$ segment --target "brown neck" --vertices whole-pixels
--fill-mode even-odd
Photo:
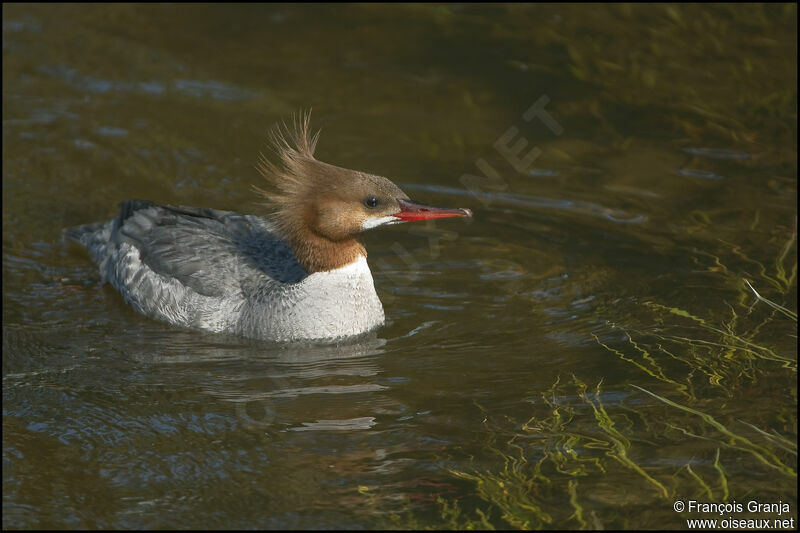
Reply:
[[[342,267],[353,262],[361,255],[366,256],[366,250],[358,240],[354,238],[336,242],[309,231],[293,235],[289,240],[298,262],[309,274],[317,272],[328,271]]]

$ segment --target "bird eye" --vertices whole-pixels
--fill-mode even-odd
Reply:
[[[366,207],[369,208],[375,208],[378,204],[378,200],[377,198],[373,196],[368,196],[370,197],[365,198],[363,202]]]

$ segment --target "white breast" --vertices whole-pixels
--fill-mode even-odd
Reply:
[[[287,340],[320,339],[357,335],[375,328],[384,322],[384,312],[374,287],[374,282],[365,257],[360,255],[357,260],[343,267],[329,271],[313,273],[298,283],[286,285],[263,296],[259,301],[254,301],[244,310],[241,324],[244,335],[283,341]]]

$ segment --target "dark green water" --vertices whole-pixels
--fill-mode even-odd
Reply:
[[[796,520],[797,471],[797,14],[795,6],[150,6],[3,6],[3,528],[685,528],[687,518]],[[388,324],[367,338],[332,346],[273,345],[173,328],[136,314],[106,285],[83,250],[60,239],[65,226],[111,219],[119,202],[129,197],[258,213],[255,162],[272,124],[310,106],[321,135],[316,156],[330,163],[388,176],[417,201],[471,208],[475,218],[374,230],[365,237],[371,268],[388,317]],[[677,501],[743,504],[727,513],[674,512]],[[789,504],[789,512],[750,512],[749,502]],[[757,300],[745,279],[768,301]]]

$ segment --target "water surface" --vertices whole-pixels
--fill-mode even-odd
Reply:
[[[797,145],[797,10],[795,6],[179,6],[3,6],[3,528],[684,528],[686,518],[720,518],[672,510],[675,500],[789,502],[796,517],[797,363],[796,315]],[[258,213],[256,160],[271,125],[309,107],[322,134],[316,154],[322,161],[388,176],[418,201],[473,209],[475,218],[386,228],[365,235],[369,260],[388,319],[386,326],[359,339],[333,344],[278,345],[178,329],[140,316],[106,285],[84,251],[60,238],[64,227],[112,218],[120,201],[132,198]],[[743,511],[733,518],[779,517]]]

